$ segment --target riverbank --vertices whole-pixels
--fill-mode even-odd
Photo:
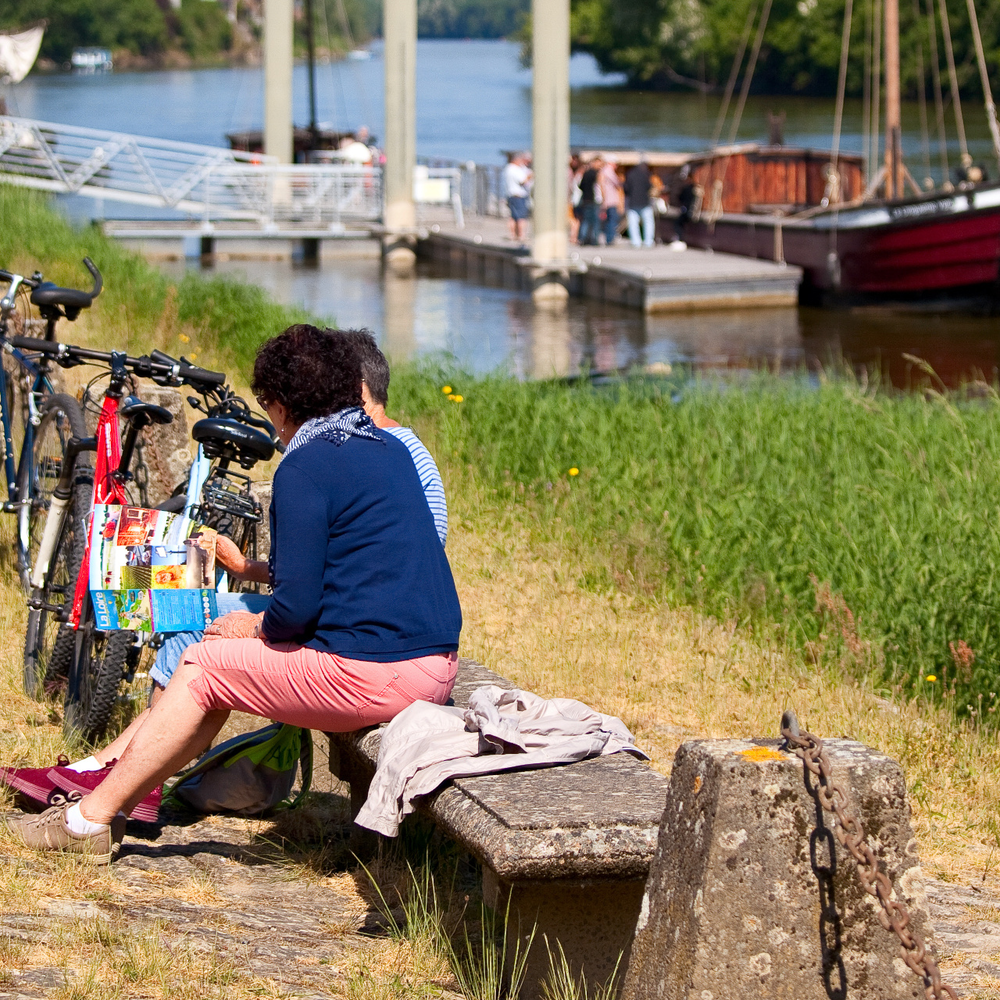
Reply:
[[[1000,495],[1000,435],[995,431],[997,398],[990,386],[960,395],[890,395],[864,383],[752,376],[740,382],[671,380],[625,382],[602,389],[464,376],[454,370],[395,366],[389,410],[417,427],[441,465],[451,506],[450,556],[466,613],[462,650],[533,691],[575,696],[626,720],[665,771],[679,742],[688,736],[771,735],[788,703],[819,735],[849,734],[894,755],[906,766],[921,840],[933,870],[948,878],[990,873],[1000,842],[1000,754],[993,733],[996,648],[994,584],[1000,559],[993,497]],[[0,231],[0,262],[71,284],[84,280],[78,260],[89,252],[105,273],[106,290],[92,311],[59,329],[66,342],[120,344],[135,352],[154,346],[230,371],[243,384],[256,343],[304,314],[274,305],[258,288],[190,275],[175,284],[92,229],[73,231],[34,195],[0,188],[0,207],[10,224]],[[4,754],[39,764],[59,749],[58,728],[31,701],[10,697],[0,747]],[[11,581],[4,670],[14,671],[20,657],[20,595]]]

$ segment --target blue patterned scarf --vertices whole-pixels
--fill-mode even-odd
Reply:
[[[352,435],[377,441],[382,444],[386,443],[374,423],[360,406],[346,408],[333,414],[308,419],[300,426],[287,446],[285,452],[286,456],[309,441],[319,438],[331,441],[339,447]]]

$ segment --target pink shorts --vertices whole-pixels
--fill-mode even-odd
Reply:
[[[269,645],[254,637],[204,640],[187,648],[181,660],[202,667],[202,673],[187,685],[190,692],[203,711],[232,709],[319,731],[348,732],[387,721],[416,700],[445,704],[452,690],[457,670],[457,653],[434,655],[386,664],[356,660],[292,644]]]

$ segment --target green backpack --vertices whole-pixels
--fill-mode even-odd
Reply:
[[[203,813],[226,813],[245,816],[258,816],[282,809],[294,808],[300,803],[311,783],[313,747],[310,729],[274,722],[260,730],[236,736],[209,750],[190,768],[179,775],[164,795],[163,805],[182,805]],[[301,768],[301,787],[294,799],[290,799],[297,772]]]

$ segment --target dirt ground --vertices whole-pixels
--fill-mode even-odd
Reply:
[[[121,855],[112,867],[97,869],[78,861],[76,872],[65,872],[72,859],[55,860],[20,851],[0,857],[0,866],[29,893],[4,892],[0,918],[0,999],[90,996],[85,982],[93,966],[87,945],[97,943],[146,952],[132,963],[153,968],[156,950],[182,979],[184,964],[208,983],[224,978],[231,986],[220,995],[295,996],[314,998],[344,996],[342,961],[381,931],[383,922],[368,878],[350,855],[347,791],[328,773],[325,739],[317,740],[313,796],[307,807],[277,821],[161,814],[161,825],[130,823]],[[125,969],[138,988],[127,996],[159,995],[139,987],[141,976]],[[106,970],[97,970],[107,986]],[[44,894],[47,881],[54,894]]]
[[[288,996],[338,999],[355,992],[344,988],[350,961],[382,931],[383,921],[370,882],[350,853],[347,791],[327,772],[325,740],[316,746],[315,781],[318,793],[306,809],[277,822],[219,817],[166,816],[163,825],[131,824],[121,857],[111,868],[94,871],[81,866],[69,897],[66,873],[52,883],[63,887],[63,894],[34,893],[19,906],[11,895],[0,918],[0,953],[6,940],[8,955],[0,972],[0,999],[90,996],[87,944],[129,942],[147,953],[132,964],[155,966],[157,953],[182,978],[191,974],[211,983],[222,969],[229,987],[218,995]],[[961,883],[928,878],[928,898],[945,978],[965,997],[1000,998],[1000,884],[993,879]],[[22,853],[2,859],[20,882],[43,887],[53,860]],[[79,941],[79,961],[66,961],[66,942]],[[161,995],[141,988],[127,996]],[[54,961],[45,962],[47,948]]]

